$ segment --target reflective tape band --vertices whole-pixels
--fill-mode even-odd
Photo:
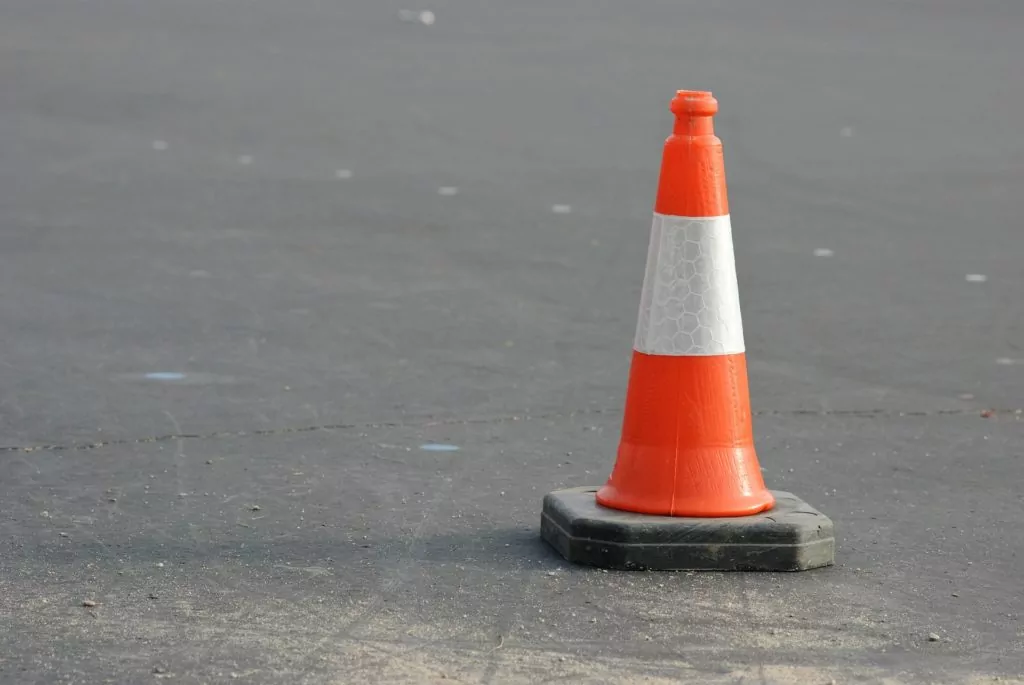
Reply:
[[[701,356],[735,354],[745,352],[730,220],[729,216],[697,218],[660,215],[655,212],[634,346],[635,351],[655,355],[682,356]]]

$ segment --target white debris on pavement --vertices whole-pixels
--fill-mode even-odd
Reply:
[[[814,256],[821,257],[830,257],[834,255],[834,251],[830,249],[826,248],[818,248],[813,251]]]
[[[982,283],[988,280],[987,276],[983,274],[968,274],[964,277],[967,282],[978,283]]]
[[[552,206],[551,211],[557,214],[567,214],[571,213],[572,209],[571,205],[563,204],[557,204]]]
[[[427,26],[433,25],[436,20],[436,16],[433,12],[428,10],[421,11],[407,10],[400,10],[398,16],[402,21],[413,22],[417,22]]]

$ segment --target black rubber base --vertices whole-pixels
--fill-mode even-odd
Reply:
[[[773,491],[776,502],[774,509],[757,515],[731,518],[690,518],[646,515],[620,511],[597,505],[595,498],[596,487],[582,487],[552,492],[544,498],[541,528],[541,536],[570,562],[612,569],[632,570],[798,571],[833,565],[835,544],[832,521],[823,514],[790,493]]]

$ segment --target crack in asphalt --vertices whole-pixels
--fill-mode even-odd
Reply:
[[[581,411],[512,415],[485,418],[449,419],[426,419],[419,421],[356,422],[238,431],[218,431],[202,433],[177,433],[137,438],[124,438],[101,441],[74,443],[0,446],[0,453],[7,452],[29,453],[39,451],[80,451],[97,449],[109,446],[155,443],[178,440],[201,440],[242,437],[264,437],[324,431],[391,428],[426,428],[436,426],[495,424],[593,415],[620,414],[622,409],[597,409]],[[1024,410],[962,408],[964,409],[915,410],[860,409],[832,410],[795,409],[791,410],[763,410],[752,412],[753,416],[797,416],[883,418],[976,415],[985,418],[1006,414],[1020,416]]]

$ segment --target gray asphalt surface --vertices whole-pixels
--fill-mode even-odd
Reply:
[[[1024,136],[1021,132],[1024,6],[1016,2],[518,2],[438,0],[432,3],[239,0],[8,0],[0,6],[0,577],[0,683],[239,683],[453,682],[958,683],[1020,682],[1024,669],[1024,497],[1024,399],[1024,289],[1021,237]],[[676,88],[709,89],[719,98],[759,451],[768,484],[806,498],[838,524],[837,567],[800,575],[620,574],[569,567],[539,542],[540,497],[552,488],[602,483],[613,464],[663,138],[672,126],[667,104]],[[433,10],[434,24],[402,20],[400,9]]]

